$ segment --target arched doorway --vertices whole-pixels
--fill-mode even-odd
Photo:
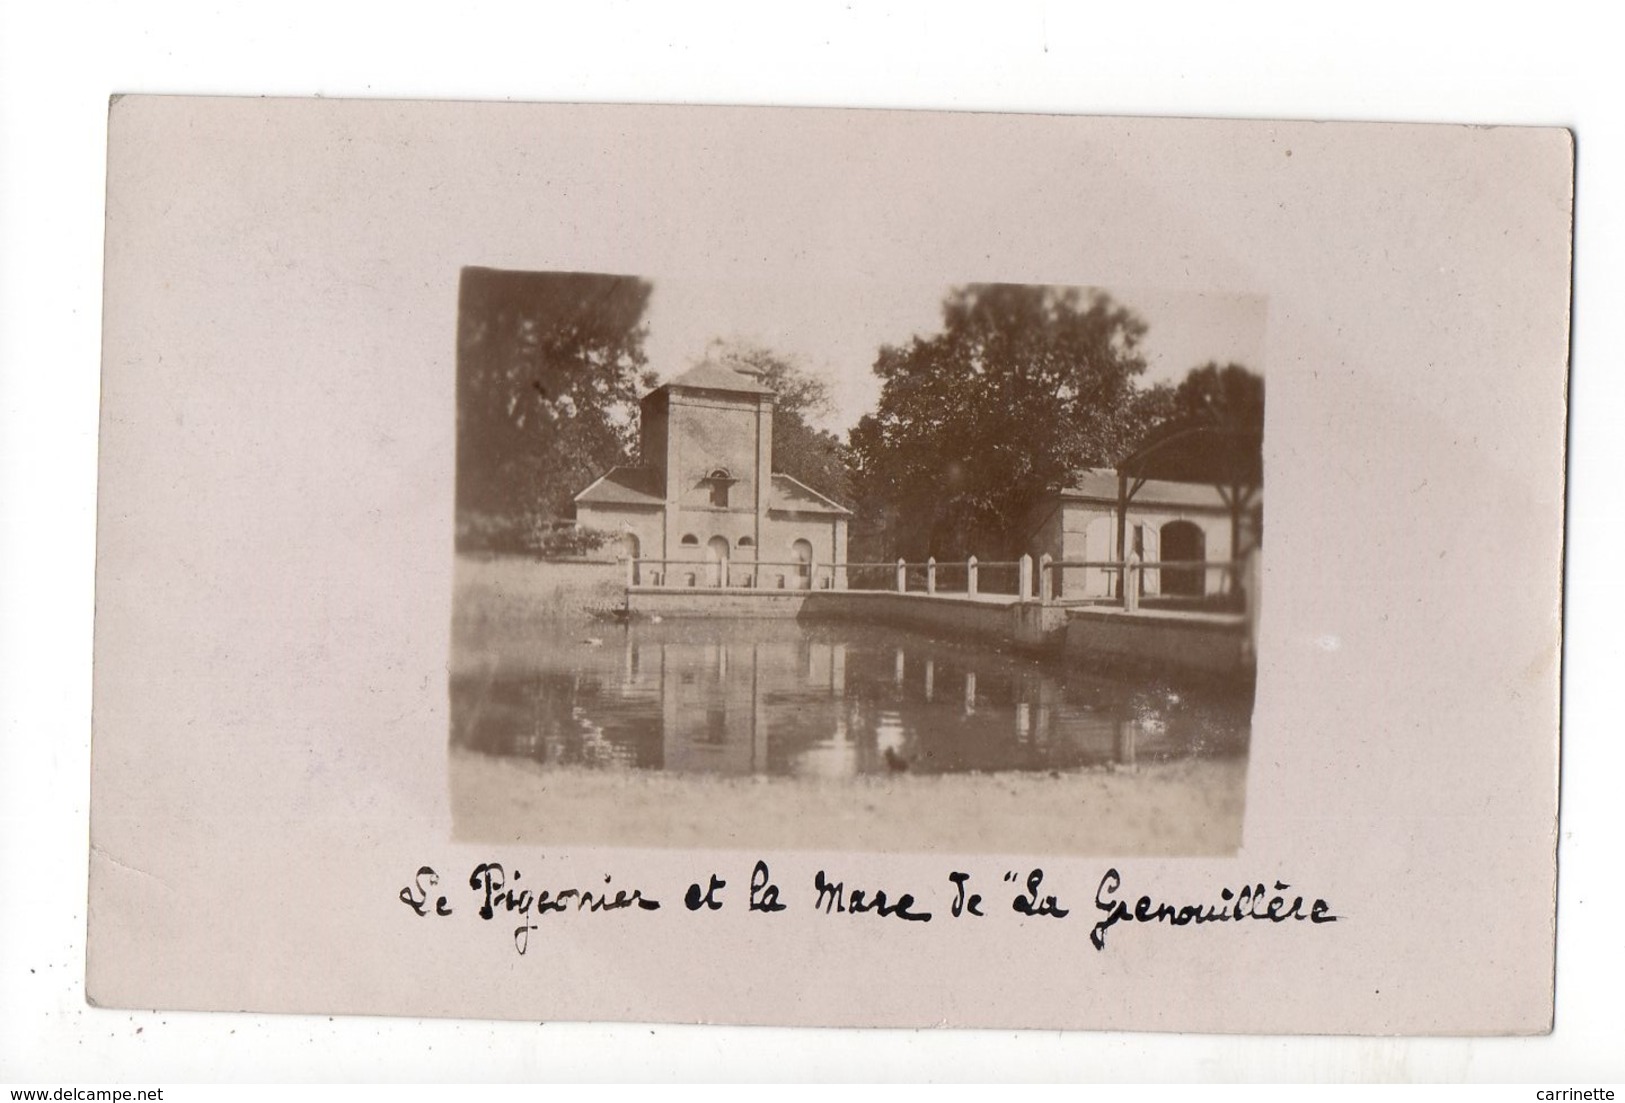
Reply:
[[[1189,521],[1177,520],[1163,525],[1160,531],[1160,558],[1162,562],[1199,562],[1205,559],[1205,534],[1199,526]],[[1199,597],[1205,593],[1205,569],[1199,566],[1178,568],[1166,567],[1161,570],[1161,587],[1163,595],[1172,596]]]
[[[623,532],[621,539],[621,552],[624,557],[632,562],[631,579],[633,585],[640,584],[639,574],[641,569],[637,561],[640,557],[640,542],[637,536],[630,532]]]
[[[728,565],[731,544],[727,538],[719,535],[711,538],[707,544],[707,560],[709,564],[709,584],[715,587],[723,587],[728,585]]]
[[[812,584],[813,562],[813,548],[810,542],[804,539],[797,539],[792,546],[792,557],[796,564],[796,589],[810,589]]]

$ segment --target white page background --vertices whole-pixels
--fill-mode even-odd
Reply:
[[[1372,5],[1311,15],[1286,5],[1102,11],[1035,3],[976,9],[938,5],[801,5],[791,14],[720,5],[695,12],[632,4],[535,9],[518,4],[349,10],[330,4],[280,3],[268,12],[228,13],[208,6],[6,5],[0,20],[0,607],[0,1081],[634,1078],[1353,1079],[1618,1080],[1625,1063],[1616,1045],[1621,972],[1617,719],[1607,709],[1621,659],[1618,487],[1622,344],[1620,330],[1621,82],[1609,27],[1561,5],[1439,14],[1411,5]],[[82,1000],[101,243],[107,96],[114,92],[151,92],[907,107],[1086,113],[1524,123],[1575,127],[1579,142],[1563,794],[1556,1033],[1536,1039],[1259,1039],[991,1033],[797,1031],[133,1013],[90,1009]]]

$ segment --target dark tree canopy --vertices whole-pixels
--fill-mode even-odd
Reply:
[[[964,555],[1005,558],[1019,554],[1026,515],[1040,496],[1068,484],[1081,468],[1111,465],[1138,443],[1151,419],[1135,380],[1146,368],[1138,347],[1146,324],[1104,293],[1028,285],[975,285],[952,291],[944,303],[942,333],[899,347],[883,347],[873,368],[883,381],[879,407],[853,430],[851,441],[864,525],[884,533],[875,545],[885,556]]]
[[[1215,427],[1262,434],[1264,421],[1264,380],[1242,365],[1231,363],[1221,366],[1213,361],[1192,370],[1172,393],[1172,408],[1166,422],[1177,427]]]
[[[1234,512],[1231,554],[1237,557],[1248,544],[1261,544],[1263,536],[1263,508],[1257,493],[1262,481],[1265,380],[1240,364],[1210,362],[1189,372],[1176,388],[1160,387],[1156,402],[1162,415],[1148,434],[1141,451],[1125,460],[1120,469],[1132,478],[1163,478],[1210,483]]]
[[[1264,411],[1264,380],[1241,365],[1209,363],[1191,371],[1177,386],[1160,385],[1143,393],[1141,403],[1151,426],[1142,443],[1142,451],[1129,459],[1133,476],[1222,483],[1255,483],[1261,474],[1261,447]]]
[[[717,340],[708,349],[707,358],[716,363],[755,374],[774,393],[773,440],[773,468],[800,481],[841,504],[849,505],[853,498],[847,447],[834,434],[811,426],[808,417],[829,411],[830,401],[827,383],[804,370],[794,358],[748,342]]]
[[[460,535],[480,526],[545,525],[570,518],[573,495],[608,468],[629,461],[635,444],[637,399],[641,388],[653,383],[645,368],[643,315],[653,287],[633,277],[576,273],[529,273],[467,267],[462,274],[459,311],[457,503]]]

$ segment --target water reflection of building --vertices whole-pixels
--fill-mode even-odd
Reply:
[[[841,777],[903,769],[921,773],[1061,768],[1130,763],[1140,757],[1245,750],[1245,713],[1205,713],[1190,701],[1149,689],[1055,673],[1036,663],[922,639],[896,644],[879,639],[853,640],[793,629],[738,625],[694,638],[692,628],[627,631],[615,646],[561,649],[557,661],[570,667],[511,678],[488,674],[454,684],[454,722],[459,742],[491,753],[516,754],[550,763],[647,768],[709,774]]]
[[[845,644],[804,639],[794,642],[660,642],[662,742],[666,767],[687,772],[743,775],[792,772],[842,775],[855,772],[856,750],[842,705],[845,694]],[[806,769],[788,769],[794,759]]]
[[[904,648],[893,648],[885,665],[862,660],[849,680],[846,645],[805,639],[798,644],[751,643],[660,644],[662,743],[666,767],[689,772],[743,775],[764,773],[832,777],[910,769],[926,772],[969,769],[986,770],[1133,762],[1141,720],[1132,715],[1068,703],[1062,684],[1037,666],[979,672],[971,663],[925,655],[911,661]]]

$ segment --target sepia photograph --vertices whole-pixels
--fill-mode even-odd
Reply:
[[[85,988],[94,1007],[637,1023],[1295,1033],[1537,1033],[1550,1028],[1572,141],[1563,131],[966,113],[128,96],[110,107]]]
[[[459,1083],[501,1099],[538,1080],[928,1081],[1179,1082],[1219,1095],[1296,1092],[1304,1082],[1500,1082],[1508,1098],[1602,1098],[1619,1075],[1617,608],[1620,249],[1605,248],[1623,194],[1615,37],[1584,15],[1111,6],[510,4],[425,16],[294,2],[267,13],[73,2],[0,14],[0,520],[0,1093],[162,1099],[254,1094],[253,1081],[404,1097]]]
[[[1263,556],[1264,301],[1257,296],[1024,285],[710,284],[683,279],[463,268],[457,328],[457,550],[450,688],[450,783],[459,840],[719,848],[744,837],[773,847],[1189,855],[1233,852],[1241,842]]]

